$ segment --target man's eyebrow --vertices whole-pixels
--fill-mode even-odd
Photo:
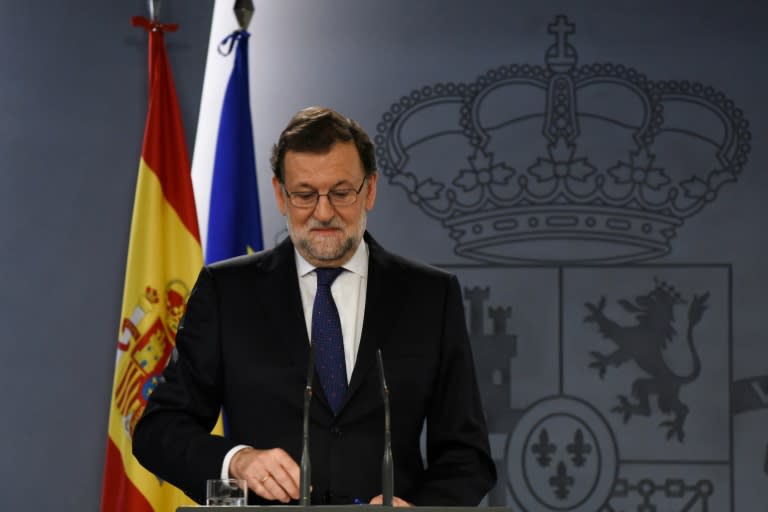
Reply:
[[[329,190],[340,188],[354,188],[353,184],[349,180],[345,179],[337,182],[331,186]],[[311,185],[305,182],[300,182],[295,185],[296,189],[300,189],[301,188],[313,190],[319,190]]]

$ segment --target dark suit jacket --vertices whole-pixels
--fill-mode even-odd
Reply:
[[[381,347],[391,404],[395,494],[418,505],[476,505],[495,482],[495,467],[490,457],[487,431],[478,391],[458,280],[445,272],[408,261],[385,251],[366,233],[370,256],[365,314],[361,341],[346,400],[335,418],[316,378],[311,408],[310,447],[312,470],[312,503],[348,503],[357,498],[366,501],[381,492],[381,464],[383,452],[383,407],[375,350]],[[204,501],[205,479],[218,478],[225,453],[238,443],[260,448],[282,447],[298,462],[301,452],[303,400],[309,344],[299,290],[293,245],[287,240],[274,249],[204,267],[188,303],[188,308],[177,335],[177,352],[135,430],[133,452],[146,468],[183,490],[196,501]],[[228,438],[208,435],[215,423],[221,406],[225,409],[229,428]],[[420,435],[426,419],[426,468],[420,451]],[[263,503],[252,495],[248,503]]]

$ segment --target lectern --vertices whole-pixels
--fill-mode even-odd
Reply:
[[[311,505],[307,507],[292,505],[275,505],[261,506],[255,505],[253,506],[240,506],[236,507],[216,506],[181,507],[177,508],[177,512],[276,512],[393,512],[396,507],[387,507],[379,505]],[[414,512],[516,512],[511,507],[475,507],[459,506],[455,507],[427,506],[418,506],[413,508]],[[398,511],[409,510],[406,508],[397,508]]]

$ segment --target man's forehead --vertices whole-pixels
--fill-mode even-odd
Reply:
[[[356,182],[364,176],[364,168],[356,147],[353,142],[338,142],[326,151],[300,151],[292,150],[286,151],[284,159],[284,175],[285,181],[314,181],[320,179],[327,182]]]
[[[335,140],[332,144],[325,148],[303,149],[294,149],[290,148],[285,150],[284,158],[293,157],[316,157],[318,158],[332,154],[350,156],[355,155],[359,158],[358,148],[352,140],[347,141],[339,140]]]

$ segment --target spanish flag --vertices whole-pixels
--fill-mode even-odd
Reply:
[[[145,470],[132,455],[131,445],[134,428],[173,351],[177,329],[195,279],[202,265],[202,254],[190,173],[190,167],[176,93],[164,43],[164,33],[176,30],[177,26],[161,24],[137,17],[132,24],[145,28],[149,35],[149,101],[132,218],[117,348],[117,354],[109,418],[108,437],[101,504],[101,512],[173,511],[180,505],[194,505],[182,492]]]

